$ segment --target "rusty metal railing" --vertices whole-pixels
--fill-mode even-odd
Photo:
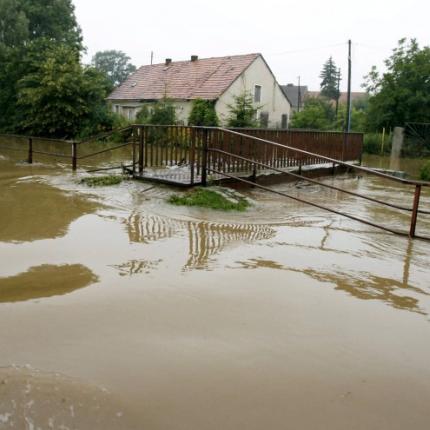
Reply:
[[[372,175],[378,176],[388,180],[408,185],[415,186],[413,205],[411,208],[397,205],[327,184],[318,181],[290,171],[250,158],[217,148],[210,147],[210,141],[206,141],[202,152],[206,153],[204,166],[207,172],[210,172],[231,178],[301,202],[363,223],[393,233],[405,236],[414,237],[430,241],[430,237],[415,234],[418,214],[430,214],[430,211],[420,210],[419,207],[421,191],[422,187],[430,187],[430,182],[405,179],[392,176],[364,167],[338,160],[318,154],[270,141],[231,130],[224,130],[225,133],[231,133],[248,139],[252,139],[261,144],[288,150],[311,157],[316,157],[321,160],[343,166]],[[272,189],[255,183],[256,173],[257,167],[275,171],[331,189],[396,209],[411,212],[411,218],[409,232],[397,230],[339,211],[281,192]],[[251,181],[240,177],[222,168],[223,166],[231,164],[230,159],[226,162],[219,157],[211,157],[211,154],[217,154],[228,159],[234,158],[253,166],[254,175],[253,173],[254,180]],[[207,173],[202,176],[203,185],[205,185],[207,178]]]

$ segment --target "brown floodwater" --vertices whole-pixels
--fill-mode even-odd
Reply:
[[[428,429],[430,420],[430,243],[393,235],[258,189],[240,190],[254,202],[244,214],[171,206],[165,202],[173,189],[142,182],[126,181],[114,187],[90,188],[78,183],[84,172],[72,173],[67,165],[38,162],[31,166],[20,161],[21,156],[3,151],[0,156],[0,429],[242,429]],[[274,188],[396,228],[408,229],[409,216],[353,197],[300,182],[273,185]],[[358,174],[323,178],[329,183],[392,202],[411,205],[412,189]],[[430,236],[430,216],[419,216],[418,232]],[[430,208],[430,192],[424,189],[421,207]]]

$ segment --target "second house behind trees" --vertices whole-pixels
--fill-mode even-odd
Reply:
[[[130,120],[134,120],[137,114],[145,103],[150,109],[151,105],[164,98],[170,99],[175,107],[178,121],[182,124],[187,124],[193,100],[200,99],[213,101],[221,125],[226,125],[230,111],[229,106],[234,104],[234,97],[240,96],[246,93],[251,94],[255,107],[259,107],[257,117],[262,127],[279,128],[287,128],[291,111],[291,104],[279,85],[268,65],[261,54],[248,54],[204,59],[200,59],[196,56],[192,56],[190,61],[183,61],[173,62],[169,59],[160,64],[142,66],[121,85],[112,92],[108,99],[112,106],[113,111],[122,115]]]

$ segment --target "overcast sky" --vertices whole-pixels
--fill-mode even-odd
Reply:
[[[344,78],[341,86],[346,89],[347,63],[347,40],[353,39],[353,90],[361,90],[362,76],[367,74],[372,65],[383,66],[383,60],[388,57],[401,37],[416,37],[421,45],[430,43],[430,2],[423,0],[400,1],[396,0],[334,0],[328,1],[306,0],[266,0],[262,1],[238,0],[157,0],[153,1],[135,0],[73,0],[88,52],[84,59],[88,63],[95,52],[110,49],[122,50],[129,55],[136,66],[150,63],[150,54],[154,52],[155,62],[161,62],[168,57],[174,60],[184,60],[195,54],[202,58],[208,57],[259,52],[263,54],[280,84],[297,83],[297,78],[301,75],[301,82],[312,90],[319,90],[319,74],[323,64],[331,54],[337,65],[341,67]]]

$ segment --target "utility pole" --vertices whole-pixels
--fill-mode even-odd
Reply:
[[[153,61],[154,55],[153,51],[151,51],[151,63],[149,64],[153,65]]]
[[[340,95],[340,86],[341,74],[341,70],[339,67],[337,77],[337,90],[336,107],[336,122],[338,118],[338,116],[339,101]]]
[[[298,76],[298,102],[297,100],[298,106],[298,110],[296,111],[300,112],[301,102],[301,85],[300,76]]]
[[[345,126],[346,132],[350,133],[351,125],[351,71],[352,67],[351,50],[351,40],[349,40],[348,43],[348,82],[347,103],[347,118]]]

